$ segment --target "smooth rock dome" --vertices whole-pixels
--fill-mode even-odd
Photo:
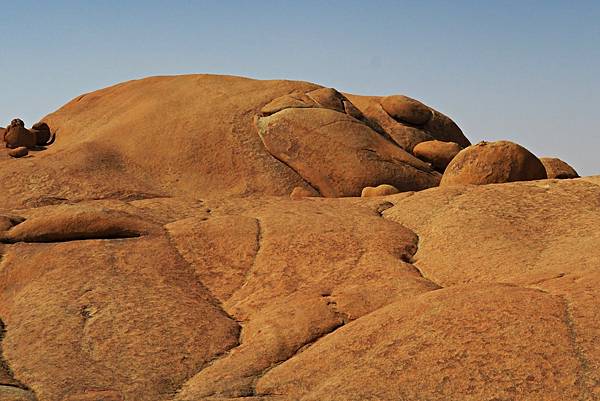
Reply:
[[[35,163],[1,166],[0,177],[11,194],[5,206],[40,205],[50,200],[104,198],[107,193],[127,197],[160,196],[190,196],[199,198],[217,196],[288,196],[296,186],[326,197],[359,196],[363,187],[389,183],[404,191],[419,190],[437,186],[442,176],[412,155],[390,126],[384,127],[364,112],[371,102],[368,97],[346,94],[308,82],[281,80],[257,80],[240,77],[211,75],[156,76],[125,82],[79,96],[44,118],[34,128],[46,132],[58,133],[56,142],[46,150],[35,155]],[[449,118],[435,112],[435,117],[422,128],[407,127],[406,143],[416,143],[433,135],[444,137],[459,129]],[[444,122],[433,126],[434,120]],[[396,128],[403,125],[394,121]]]
[[[381,104],[384,110],[392,117],[397,120],[417,125],[422,125],[428,122],[433,116],[432,111],[424,104],[414,99],[400,95],[393,95],[382,98]]]
[[[499,141],[495,142],[481,142],[465,149],[458,153],[447,167],[442,177],[441,186],[461,184],[474,184],[478,185],[543,179],[547,178],[546,170],[538,158],[522,146],[509,141]]]
[[[33,150],[26,159],[15,160],[0,146],[0,401],[376,401],[593,400],[600,382],[600,270],[600,177],[440,187],[382,197],[326,197],[358,193],[366,186],[398,185],[399,191],[436,184],[442,176],[409,152],[422,141],[434,139],[469,144],[453,121],[434,110],[432,119],[420,127],[394,121],[381,107],[380,98],[345,94],[307,82],[253,80],[234,77],[196,75],[177,77],[158,77],[125,83],[81,96],[43,120],[58,139],[50,148]],[[519,163],[521,153],[503,153],[490,144],[470,147],[482,169],[497,169],[496,163]]]
[[[551,158],[545,157],[540,159],[545,168],[548,178],[565,179],[578,178],[579,176],[575,169],[565,162],[557,158]]]

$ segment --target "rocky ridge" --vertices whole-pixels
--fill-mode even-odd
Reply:
[[[529,400],[600,399],[600,370],[597,267],[600,262],[600,178],[592,177],[437,187],[443,175],[411,152],[418,143],[435,140],[471,145],[451,119],[409,97],[359,97],[305,82],[256,80],[205,75],[151,78],[121,84],[79,97],[43,119],[56,135],[56,143],[19,160],[0,152],[0,330],[0,396],[8,400],[68,401],[327,400]],[[359,198],[362,188],[384,184],[402,192]]]

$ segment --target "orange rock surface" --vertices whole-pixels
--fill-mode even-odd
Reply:
[[[124,83],[79,97],[43,119],[56,134],[56,143],[23,159],[13,159],[0,148],[0,401],[148,401],[471,400],[600,400],[600,273],[600,177],[438,187],[440,175],[409,153],[413,148],[400,144],[439,140],[468,146],[468,141],[451,120],[420,103],[410,103],[432,117],[417,127],[382,119],[381,98],[347,95],[306,82],[253,80],[234,77],[198,75],[152,78]],[[366,185],[392,184],[404,193],[358,198]]]

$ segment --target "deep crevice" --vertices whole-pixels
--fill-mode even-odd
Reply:
[[[45,236],[43,235],[35,238],[15,239],[8,237],[0,237],[0,243],[8,244],[25,243],[58,243],[78,241],[97,240],[112,240],[133,239],[143,237],[144,233],[129,231],[125,231],[121,232],[103,234],[99,232],[97,236],[95,233],[85,234],[81,235],[77,234],[70,236],[68,232],[65,236],[55,236],[51,235]]]

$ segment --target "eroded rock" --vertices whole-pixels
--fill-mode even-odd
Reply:
[[[14,158],[20,158],[28,155],[29,153],[29,151],[27,147],[21,146],[23,147],[18,147],[14,149],[12,149],[8,151],[8,155]]]
[[[79,240],[133,238],[148,234],[152,231],[156,231],[156,227],[126,213],[110,210],[102,210],[71,207],[63,207],[51,211],[46,215],[29,219],[6,232],[0,238],[2,242],[10,243],[21,242],[59,242]]]
[[[553,179],[563,179],[578,178],[579,176],[575,169],[565,162],[557,158],[544,158],[540,158],[540,159],[546,171],[548,178]]]
[[[545,167],[538,158],[522,146],[508,141],[498,141],[496,142],[482,142],[464,149],[456,155],[447,167],[441,181],[442,186],[461,184],[474,184],[479,185],[486,184],[536,180],[547,178]]]
[[[7,214],[2,213],[1,215],[0,213],[0,232],[5,231],[9,229],[18,224],[22,223],[26,219],[24,218],[19,216]]]
[[[290,195],[290,199],[297,200],[295,199],[300,199],[308,197],[313,197],[318,196],[318,193],[305,187],[295,187],[292,191]]]
[[[53,135],[51,131],[49,126],[44,122],[39,122],[34,124],[30,130],[34,135],[36,139],[36,146],[46,146],[52,144],[54,141],[55,135]]]
[[[435,141],[428,141],[422,142],[416,145],[413,150],[413,154],[422,160],[431,163],[437,171],[443,172],[451,161],[462,149],[457,143],[434,140]]]
[[[361,193],[361,197],[373,197],[390,195],[394,194],[399,193],[398,189],[391,185],[386,184],[382,184],[376,187],[364,187]]]
[[[275,367],[258,380],[256,394],[293,394],[296,399],[344,401],[374,398],[380,400],[444,400],[461,398],[472,399],[578,399],[584,393],[577,383],[581,363],[572,351],[571,332],[564,318],[565,308],[561,299],[536,290],[496,284],[483,286],[478,285],[435,291],[390,305],[341,328],[292,359]],[[507,385],[490,386],[493,379],[506,380]]]
[[[322,107],[337,111],[344,113],[345,112],[344,101],[347,101],[347,99],[337,91],[332,88],[321,88],[307,93],[308,98],[309,97]]]
[[[416,106],[424,116],[427,114],[421,105],[426,107],[430,112],[431,118],[425,123],[419,126],[393,118],[382,106],[383,97],[346,94],[347,98],[369,119],[380,127],[400,146],[407,151],[411,152],[416,145],[421,142],[435,140],[450,142],[455,142],[463,147],[467,147],[471,144],[456,124],[449,118],[440,112],[417,101],[420,106]],[[404,99],[405,97],[398,95],[400,99]],[[389,98],[398,98],[393,96]]]
[[[394,95],[392,96],[387,96],[381,99],[381,104],[384,110],[394,119],[411,124],[418,125],[422,125],[428,122],[433,116],[432,111],[424,104],[414,99],[401,95]]]
[[[346,114],[323,108],[289,108],[267,117],[263,117],[257,120],[257,129],[264,144],[271,154],[292,168],[322,195],[328,197],[351,196],[359,196],[363,187],[388,183],[402,191],[419,190],[438,185],[439,175],[426,164],[384,138],[365,124]]]
[[[21,147],[30,148],[34,148],[36,145],[36,138],[30,131],[26,129],[23,121],[19,119],[13,119],[10,124],[6,129],[3,136],[5,142],[7,147],[12,148],[17,148]]]

